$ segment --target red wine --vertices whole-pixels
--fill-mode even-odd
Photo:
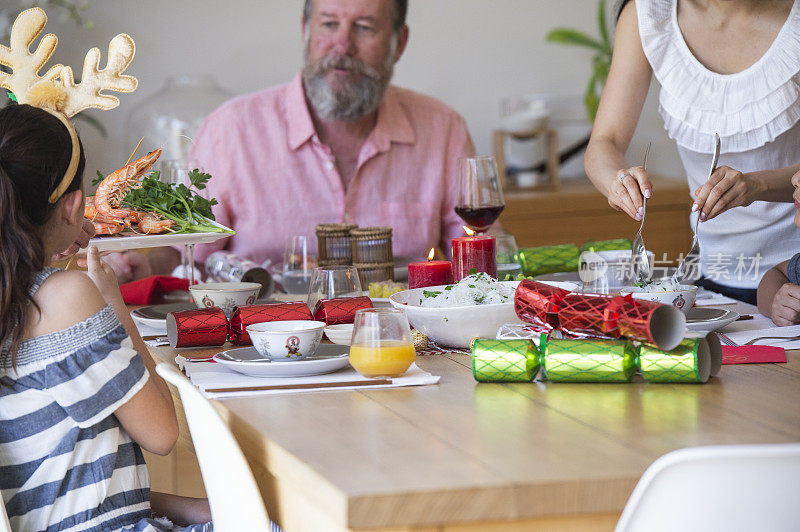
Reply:
[[[455,213],[462,218],[471,229],[478,230],[485,230],[496,220],[504,208],[504,205],[492,205],[488,206],[455,206]]]

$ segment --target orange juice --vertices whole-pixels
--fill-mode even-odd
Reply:
[[[398,377],[405,373],[415,359],[415,351],[412,344],[395,341],[383,341],[380,346],[370,345],[352,345],[350,349],[349,362],[360,374],[366,377]]]

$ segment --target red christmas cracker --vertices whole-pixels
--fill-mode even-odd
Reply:
[[[657,346],[666,351],[674,349],[683,338],[685,330],[685,317],[676,307],[633,298],[630,294],[624,297],[619,296],[595,295],[571,293],[542,283],[527,280],[520,283],[515,294],[515,310],[520,319],[539,327],[548,327],[559,331],[570,337],[593,337],[608,338],[627,337]]]
[[[318,321],[323,321],[328,325],[332,325],[350,323],[354,323],[355,311],[366,308],[374,308],[370,297],[362,296],[363,297],[324,299],[319,301],[314,312],[314,319]]]
[[[522,280],[516,289],[514,301],[516,314],[523,321],[548,329],[558,328],[558,320],[557,313],[562,301],[570,292],[564,289],[531,280]]]
[[[258,323],[289,320],[312,320],[311,313],[306,303],[300,302],[292,302],[288,303],[280,303],[238,306],[233,310],[228,328],[231,343],[235,345],[252,345],[249,335],[246,330],[247,326]]]
[[[655,326],[654,319],[657,313],[666,313],[666,309],[676,309],[671,306],[645,300],[633,299],[629,294],[623,298],[618,296],[610,305],[610,311],[616,314],[620,335],[639,340],[651,344],[656,345],[663,342],[659,336]]]
[[[573,335],[580,336],[596,336],[600,335],[612,337],[619,337],[618,318],[618,312],[619,304],[611,305],[615,299],[608,296],[571,293],[565,296],[558,311],[558,318],[560,329]]]
[[[167,332],[171,347],[176,348],[210,346],[222,346],[226,341],[228,329],[228,322],[222,309],[217,306],[212,308],[171,313],[167,314]]]

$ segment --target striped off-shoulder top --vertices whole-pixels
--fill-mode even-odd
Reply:
[[[113,530],[131,527],[151,515],[149,499],[149,477],[141,450],[125,431],[113,413],[143,387],[149,377],[143,362],[111,308],[107,306],[93,316],[66,329],[24,341],[18,349],[16,368],[12,368],[7,356],[0,367],[0,489],[13,530]],[[34,292],[57,269],[49,268],[37,275],[30,294]]]

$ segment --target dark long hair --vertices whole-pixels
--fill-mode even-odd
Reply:
[[[7,357],[11,356],[11,366],[15,365],[17,349],[21,341],[28,319],[28,308],[32,300],[28,293],[35,274],[43,269],[47,262],[42,239],[42,230],[58,205],[49,203],[48,198],[64,176],[72,154],[72,142],[66,127],[54,116],[36,107],[12,104],[0,109],[0,367],[7,366]],[[64,194],[80,189],[85,164],[82,146],[77,173]]]

